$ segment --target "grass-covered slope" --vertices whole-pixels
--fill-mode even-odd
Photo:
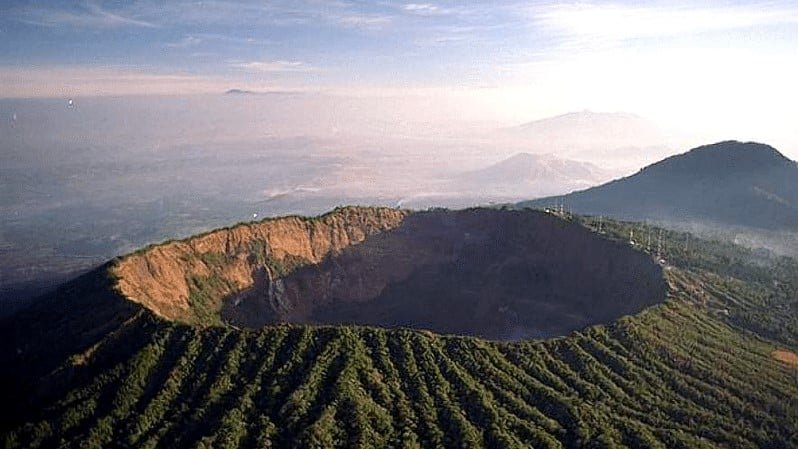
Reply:
[[[765,259],[738,247],[693,239],[685,250],[685,235],[665,232],[662,245],[669,291],[667,302],[609,324],[592,327],[565,337],[542,341],[495,342],[469,337],[442,336],[423,331],[347,326],[270,326],[257,330],[239,330],[225,325],[203,328],[169,321],[142,309],[131,312],[92,299],[78,310],[96,310],[114,329],[98,338],[92,327],[72,325],[86,337],[74,346],[50,336],[53,357],[64,356],[70,346],[76,352],[53,364],[30,371],[40,377],[35,392],[15,401],[4,401],[3,446],[9,448],[68,447],[95,448],[124,447],[204,448],[265,447],[489,447],[764,448],[798,448],[798,367],[773,357],[798,350],[797,264],[791,259]],[[602,222],[607,238],[626,239],[633,224]],[[71,299],[97,296],[84,291]],[[38,350],[33,343],[22,354]],[[591,227],[591,219],[578,219]]]

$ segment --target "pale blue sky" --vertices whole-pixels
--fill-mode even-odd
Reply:
[[[438,85],[452,83],[454,73],[464,82],[490,65],[514,60],[555,45],[555,37],[533,28],[526,5],[515,4],[489,5],[446,3],[311,1],[241,2],[213,0],[209,1],[137,2],[129,5],[124,2],[48,2],[45,7],[39,2],[5,5],[0,22],[0,29],[5,37],[0,45],[0,63],[7,67],[69,66],[74,67],[117,67],[157,74],[177,73],[189,75],[253,79],[299,85],[390,84]]]
[[[300,86],[327,85],[426,86],[475,86],[519,82],[512,76],[530,64],[616,49],[644,51],[673,47],[732,47],[762,51],[792,51],[798,41],[798,5],[794,2],[702,2],[703,6],[692,6],[693,2],[450,2],[420,3],[385,1],[288,1],[250,2],[221,0],[160,2],[148,0],[133,2],[5,2],[0,11],[0,64],[5,68],[116,68],[156,75],[174,74],[231,79],[247,79]]]
[[[0,5],[0,97],[61,96],[222,92],[228,89],[325,91],[359,95],[434,95],[466,97],[472,107],[485,113],[487,118],[520,119],[581,109],[636,112],[663,122],[682,123],[711,120],[733,129],[757,119],[757,129],[791,136],[798,97],[798,3],[783,1],[645,2],[423,1],[287,0],[256,2],[219,0],[40,2],[11,1]]]

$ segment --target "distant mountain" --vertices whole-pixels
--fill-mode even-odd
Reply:
[[[299,92],[287,91],[258,91],[246,90],[234,88],[235,89],[230,89],[225,92],[225,95],[299,95]]]
[[[662,133],[654,124],[639,116],[628,113],[612,113],[585,111],[579,111],[525,123],[513,129],[516,134],[524,135],[532,138],[541,139],[559,147],[592,147],[599,146],[632,147],[662,144]]]
[[[645,219],[682,222],[701,222],[769,229],[798,229],[798,165],[773,148],[765,144],[727,141],[696,148],[686,153],[670,157],[643,169],[634,175],[593,188],[556,198],[546,198],[525,202],[520,205],[541,207],[561,201],[574,212],[638,220]]]
[[[555,152],[559,155],[567,157],[576,157],[596,163],[612,162],[625,168],[636,167],[652,162],[669,154],[666,138],[661,130],[653,123],[639,116],[628,113],[612,113],[580,111],[534,121],[514,127],[504,129],[503,136],[524,142],[533,152]]]
[[[520,153],[485,168],[464,173],[456,177],[455,181],[461,190],[475,190],[509,195],[526,196],[552,195],[565,193],[597,185],[612,178],[612,173],[591,163],[565,159],[549,154],[538,154]]]
[[[251,94],[255,93],[255,92],[247,90],[237,89],[231,89],[227,91],[224,93],[228,95],[247,94]]]

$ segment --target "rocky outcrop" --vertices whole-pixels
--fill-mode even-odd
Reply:
[[[398,226],[410,212],[395,209],[346,207],[316,218],[286,217],[239,225],[183,240],[161,244],[124,257],[111,269],[117,280],[116,287],[122,295],[149,308],[156,314],[169,319],[187,319],[192,313],[191,306],[192,280],[214,278],[219,290],[215,294],[227,295],[252,287],[259,272],[273,278],[285,273],[274,273],[287,267],[318,263],[329,255],[364,240],[369,236]]]

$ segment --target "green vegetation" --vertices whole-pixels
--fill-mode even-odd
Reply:
[[[189,309],[181,319],[185,323],[203,327],[225,325],[221,315],[222,303],[226,297],[237,292],[237,288],[226,280],[222,272],[228,260],[226,254],[213,252],[199,254],[199,258],[211,272],[206,276],[190,276],[188,280],[189,288]],[[280,260],[269,256],[265,242],[257,240],[250,243],[251,256],[255,258],[258,267],[268,267],[274,277],[283,277],[300,267],[308,264],[307,260],[303,258],[289,255]]]
[[[268,258],[268,246],[266,242],[262,240],[254,240],[249,243],[250,249],[250,254],[254,257],[256,261],[259,266],[264,266]]]
[[[213,274],[206,277],[195,276],[190,278],[189,283],[190,288],[189,295],[190,313],[187,314],[185,321],[189,324],[204,326],[222,325],[220,312],[222,305],[222,297],[231,290],[222,278],[217,275]]]
[[[227,255],[223,253],[217,252],[208,252],[200,254],[200,258],[206,266],[211,269],[220,269],[224,267],[227,262]]]
[[[421,331],[350,326],[270,326],[256,331],[220,326],[203,328],[161,320],[144,311],[118,325],[75,365],[65,357],[60,370],[44,373],[48,389],[29,399],[33,404],[0,425],[3,448],[91,448],[95,447],[190,448],[338,447],[377,448],[577,448],[783,448],[798,447],[798,368],[773,359],[774,349],[798,350],[797,264],[794,260],[768,257],[731,245],[692,239],[685,250],[685,234],[663,232],[662,255],[671,289],[668,300],[641,313],[560,338],[543,341],[495,342],[469,337],[443,336]],[[628,240],[629,230],[641,224],[603,221],[607,237]],[[210,279],[194,280],[199,292],[225,288]],[[575,218],[592,227],[595,223],[589,218]],[[208,304],[201,295],[191,300]]]
[[[605,217],[601,222],[601,229],[607,238],[629,241],[630,232],[635,238],[637,248],[654,256],[659,255],[668,265],[704,275],[712,274],[711,279],[701,283],[700,288],[724,297],[723,299],[713,298],[709,307],[726,322],[766,338],[794,346],[798,330],[798,261],[792,258],[778,256],[738,246],[728,242],[699,239],[690,234],[647,226],[641,223],[608,221]],[[572,218],[595,230],[599,229],[598,217],[576,217]]]
[[[302,266],[308,265],[309,262],[305,259],[301,257],[290,255],[286,255],[283,259],[279,260],[275,258],[267,258],[265,261],[265,265],[269,267],[273,276],[277,278],[284,277],[296,269]]]

